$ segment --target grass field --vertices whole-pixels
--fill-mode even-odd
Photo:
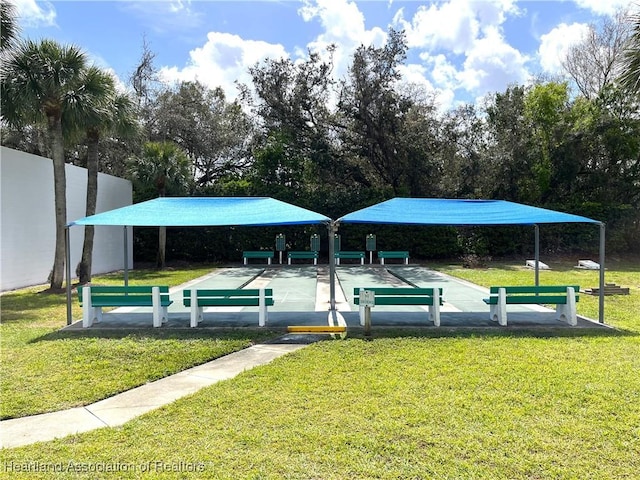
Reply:
[[[451,332],[434,330],[374,330],[372,340],[351,336],[345,341],[320,342],[216,385],[113,429],[103,429],[46,443],[1,451],[3,473],[10,467],[15,478],[70,478],[69,470],[79,469],[74,478],[141,478],[146,470],[152,478],[353,479],[548,479],[637,479],[640,468],[640,268],[639,264],[610,264],[606,279],[631,288],[631,296],[607,297],[606,321],[622,331],[547,331],[504,330]],[[514,265],[493,263],[489,269],[465,270],[455,265],[436,265],[439,270],[485,285],[531,283],[532,273]],[[5,327],[12,327],[11,336],[17,350],[39,346],[50,340],[29,341],[31,329],[49,329],[48,333],[38,333],[36,339],[52,334],[51,327],[36,327],[38,320],[16,320],[5,325],[3,295],[3,366]],[[589,273],[567,268],[554,267],[554,281],[596,286]],[[189,338],[157,339],[165,354],[188,350]],[[597,316],[597,299],[582,295],[578,306],[579,314]],[[133,347],[139,343],[135,338],[123,344],[121,354],[130,354],[129,363],[144,363]],[[67,338],[50,341],[110,343],[111,339]],[[30,472],[17,473],[14,466],[31,466]],[[73,369],[58,381],[73,381]],[[51,385],[51,396],[56,397],[59,386]],[[65,472],[53,471],[59,465]]]

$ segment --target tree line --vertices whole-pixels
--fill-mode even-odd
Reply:
[[[389,30],[385,46],[360,46],[354,53],[346,76],[337,80],[333,74],[333,45],[324,52],[310,52],[304,61],[265,59],[249,69],[251,82],[238,85],[240,96],[231,101],[220,88],[212,89],[196,81],[185,81],[169,86],[158,81],[152,48],[144,41],[139,63],[131,74],[127,91],[118,91],[114,77],[91,64],[81,49],[47,40],[21,40],[11,3],[2,2],[2,144],[53,159],[58,234],[64,234],[64,164],[68,162],[88,167],[87,215],[94,214],[98,171],[132,179],[135,201],[176,195],[269,196],[335,217],[395,196],[501,199],[584,215],[608,223],[608,252],[640,252],[640,17],[625,12],[590,28],[589,34],[567,54],[562,78],[540,78],[527,85],[513,84],[475,104],[464,104],[443,112],[432,95],[422,87],[404,82],[399,72],[407,57],[407,45],[403,31]],[[158,231],[135,229],[136,257],[144,260],[156,255],[160,267],[168,257],[195,260],[228,260],[243,248],[272,245],[275,231],[231,229],[162,230]],[[437,229],[381,229],[385,248],[409,248],[416,257],[444,257],[467,253],[522,254],[531,242],[517,229]],[[578,229],[568,236],[546,228],[542,244],[547,251],[570,251],[592,246],[597,234]],[[93,231],[88,228],[78,273],[82,282],[90,280]],[[51,281],[52,288],[61,288],[64,262],[63,240],[60,236]],[[364,227],[344,226],[343,244],[364,242]],[[309,228],[292,228],[288,238],[302,249],[308,243]]]

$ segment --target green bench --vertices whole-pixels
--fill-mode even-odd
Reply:
[[[83,309],[83,328],[90,327],[93,323],[102,321],[102,307],[153,307],[153,327],[159,327],[168,320],[168,306],[174,303],[169,299],[169,286],[85,286],[78,288],[78,296],[79,302]]]
[[[364,265],[365,253],[364,251],[337,251],[333,253],[336,261],[336,265],[340,265],[340,259],[360,259],[361,265]]]
[[[521,304],[551,304],[556,305],[557,318],[564,321],[573,326],[577,325],[576,303],[579,299],[579,286],[491,286],[489,297],[482,300],[490,306],[490,319],[497,322],[503,326],[507,324],[507,305]]]
[[[248,265],[248,259],[267,259],[269,265],[271,265],[272,261],[274,257],[274,251],[261,250],[259,251],[243,251],[243,261],[244,265]]]
[[[287,255],[288,255],[288,264],[291,265],[293,259],[312,259],[314,265],[316,265],[319,257],[319,252],[315,251],[289,251]]]
[[[360,303],[360,294],[361,290],[374,291],[374,301],[375,305],[415,305],[428,307],[429,319],[433,322],[435,326],[440,326],[440,306],[444,305],[442,288],[386,287],[370,287],[368,288],[354,288],[354,303],[360,306],[360,323],[364,326],[364,308]]]
[[[203,307],[255,306],[259,307],[259,326],[265,326],[268,319],[267,306],[273,306],[274,304],[272,289],[187,289],[183,291],[183,303],[185,307],[189,307],[191,312],[190,319],[190,327],[196,327],[203,318]],[[191,301],[194,297],[197,301]]]
[[[378,251],[378,257],[380,260],[380,264],[383,265],[385,264],[385,259],[403,259],[406,266],[408,263],[409,255],[409,251]]]

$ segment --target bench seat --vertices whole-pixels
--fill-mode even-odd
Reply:
[[[258,251],[243,251],[243,261],[244,265],[248,265],[248,259],[267,259],[268,264],[271,265],[272,261],[274,257],[274,252],[266,250],[260,250]]]
[[[272,289],[187,289],[183,291],[183,306],[191,308],[190,323],[190,327],[196,327],[198,323],[203,320],[203,307],[217,307],[240,306],[259,307],[259,326],[265,326],[267,322],[267,306],[273,306],[274,304]],[[197,301],[191,302],[194,297]]]
[[[440,326],[440,308],[443,304],[443,288],[385,287],[370,287],[362,288],[354,288],[354,304],[360,305],[360,291],[365,290],[374,291],[375,299],[375,305],[416,305],[428,307],[429,319],[433,322],[435,326]],[[364,326],[364,307],[360,306],[360,323]]]
[[[507,318],[506,305],[518,305],[549,304],[556,305],[556,312],[558,320],[563,320],[573,326],[577,325],[576,303],[579,299],[579,286],[491,286],[490,291],[490,297],[482,299],[490,308],[490,319],[497,322],[501,325],[507,325]]]
[[[403,259],[406,266],[408,263],[409,255],[409,251],[378,251],[378,256],[381,265],[385,265],[385,259]]]
[[[291,265],[293,259],[312,259],[314,265],[316,265],[319,257],[319,252],[315,251],[288,251],[288,264]]]
[[[90,327],[93,323],[102,321],[102,307],[153,307],[153,327],[160,327],[162,323],[166,323],[168,316],[167,308],[173,303],[169,297],[169,286],[82,286],[78,288],[78,301],[83,308],[83,328]]]

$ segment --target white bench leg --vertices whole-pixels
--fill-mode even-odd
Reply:
[[[407,256],[404,260],[405,265],[408,265],[409,264],[409,260]]]
[[[382,265],[386,264],[384,262],[384,258],[380,258],[380,264]]]
[[[265,289],[259,289],[259,326],[261,327],[265,326],[268,320],[268,316],[266,302],[266,294]]]
[[[201,320],[200,315],[200,310],[201,310],[198,306],[197,289],[193,288],[190,292],[190,299],[191,303],[190,308],[190,327],[197,327],[198,322]]]
[[[566,321],[570,326],[577,326],[577,317],[575,295],[575,290],[571,287],[567,287],[567,304],[557,304],[556,309],[557,319]]]
[[[361,265],[364,265],[365,263],[364,257],[362,257],[361,260]]]
[[[247,257],[243,257],[243,264],[246,265],[247,265],[248,260]]]
[[[152,296],[153,318],[153,327],[161,327],[162,323],[162,308],[160,302],[160,294],[159,287],[155,286],[157,287],[152,287]]]
[[[92,307],[91,294],[91,287],[84,287],[82,292],[83,296],[83,315],[82,324],[83,328],[87,328],[92,326],[94,320],[97,316],[96,308]]]
[[[498,297],[497,304],[493,305],[490,305],[490,319],[493,321],[497,321],[502,327],[507,325],[506,298],[506,289],[500,288],[498,292]]]
[[[434,322],[434,326],[439,327],[440,325],[440,302],[439,289],[434,289],[433,301],[433,305],[429,306],[429,310],[430,320]]]

